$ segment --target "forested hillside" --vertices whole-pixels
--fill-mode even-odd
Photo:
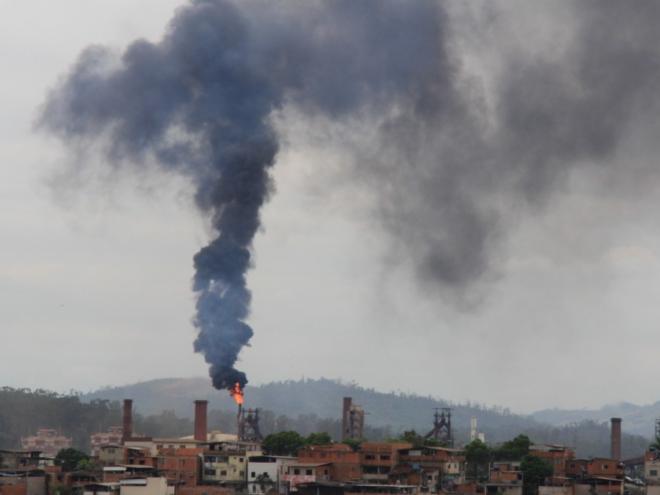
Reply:
[[[91,432],[105,429],[111,425],[117,424],[119,417],[119,409],[117,404],[106,400],[97,399],[83,403],[77,395],[62,395],[43,390],[15,389],[3,386],[0,390],[0,447],[7,448],[16,448],[20,446],[20,437],[34,434],[38,428],[51,428],[59,430],[67,436],[72,437],[75,445],[85,447],[88,443]]]
[[[530,417],[511,414],[507,409],[476,404],[454,404],[436,398],[400,393],[385,393],[338,381],[326,379],[308,380],[275,382],[264,385],[248,387],[246,391],[246,405],[272,411],[276,414],[295,418],[301,415],[315,415],[321,418],[339,418],[341,411],[341,399],[349,395],[368,412],[368,424],[375,427],[390,427],[394,432],[412,428],[424,432],[431,429],[434,408],[449,406],[453,407],[453,424],[457,430],[466,432],[471,416],[476,416],[482,428],[506,440],[516,435],[521,428],[530,428],[539,424]],[[104,399],[120,400],[126,397],[134,398],[136,410],[144,414],[152,414],[165,410],[172,410],[182,416],[192,417],[193,401],[197,399],[207,399],[211,408],[234,411],[235,405],[228,393],[213,389],[206,378],[166,379],[149,381],[123,387],[107,388],[83,396],[85,400]]]
[[[259,407],[262,411],[261,427],[264,434],[293,429],[304,435],[316,432],[325,432],[338,439],[341,429],[340,421],[341,397],[350,396],[367,411],[365,437],[374,440],[383,440],[398,436],[404,431],[413,429],[423,434],[431,428],[433,412],[435,407],[452,406],[456,442],[460,444],[467,440],[469,420],[473,415],[478,418],[480,431],[485,432],[488,443],[494,444],[508,440],[523,432],[539,443],[557,443],[576,447],[579,456],[605,456],[609,454],[609,430],[607,422],[583,421],[558,427],[539,422],[529,416],[515,415],[505,409],[471,404],[452,404],[432,398],[396,393],[385,393],[331,380],[303,380],[274,383],[249,388],[246,397],[248,407]],[[211,389],[206,379],[173,379],[145,382],[125,387],[110,388],[86,395],[60,395],[48,391],[4,388],[0,390],[0,448],[15,448],[20,446],[20,437],[35,433],[39,427],[55,428],[74,439],[74,446],[87,450],[90,434],[120,423],[120,399],[129,397],[135,400],[134,426],[136,433],[160,437],[190,435],[194,431],[191,419],[194,399],[209,399],[209,429],[232,432],[236,430],[236,408],[228,394]],[[642,454],[650,439],[639,436],[623,435],[623,452],[626,457]]]
[[[246,391],[246,404],[250,407],[258,407],[264,410],[263,428],[265,432],[286,429],[298,429],[303,435],[315,431],[326,431],[337,438],[340,431],[341,398],[349,395],[367,411],[368,435],[374,439],[394,436],[409,428],[425,434],[431,427],[433,411],[438,407],[452,406],[455,435],[458,442],[467,441],[470,417],[477,416],[480,430],[486,433],[487,441],[496,443],[510,439],[520,433],[527,433],[534,441],[558,443],[575,446],[581,456],[609,455],[609,428],[606,421],[593,421],[583,418],[578,422],[557,426],[541,422],[530,416],[517,415],[502,407],[491,407],[474,403],[455,404],[435,398],[401,393],[384,393],[353,384],[327,379],[275,382],[258,386],[249,386]],[[232,413],[236,407],[227,393],[213,389],[207,378],[153,380],[123,387],[106,388],[86,395],[86,400],[105,398],[118,400],[125,397],[135,398],[137,411],[150,414],[169,409],[184,417],[192,417],[192,404],[195,399],[208,399],[211,409],[224,410],[222,428],[233,432],[234,424]],[[623,446],[624,456],[638,455],[649,444],[649,437],[624,435]]]
[[[547,409],[536,412],[533,415],[538,421],[558,426],[562,426],[586,420],[592,420],[602,422],[607,421],[612,417],[622,417],[624,431],[648,437],[654,436],[655,422],[660,416],[660,402],[646,405],[639,405],[623,402],[604,406],[598,409],[577,409],[573,410]]]

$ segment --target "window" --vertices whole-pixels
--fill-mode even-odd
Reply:
[[[652,476],[657,476],[658,474],[658,473],[657,469],[652,469],[649,471],[649,475]]]
[[[255,471],[251,472],[251,478],[255,478],[256,477],[256,473],[254,472]]]
[[[215,476],[216,474],[216,470],[214,469],[205,469],[204,472],[205,476]]]
[[[240,459],[239,457],[239,462],[242,463],[244,462],[244,458],[242,456]]]
[[[222,470],[221,472],[221,476],[227,476],[227,472],[226,470]]]
[[[372,454],[366,454],[365,457],[366,460],[375,460],[375,456]]]
[[[305,474],[308,476],[309,476],[313,475],[313,473],[312,469],[307,469]]]
[[[380,456],[380,459],[383,460],[389,461],[391,458],[389,454],[384,454]]]
[[[296,469],[298,468],[294,469],[294,475],[299,475],[300,473],[300,469]]]
[[[329,473],[328,469],[324,469],[324,475],[328,475]]]

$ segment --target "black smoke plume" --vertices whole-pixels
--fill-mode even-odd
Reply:
[[[378,192],[374,211],[400,251],[407,254],[422,279],[458,293],[473,287],[494,269],[494,253],[510,219],[531,206],[544,204],[572,169],[585,163],[611,165],[620,142],[642,117],[657,110],[660,75],[658,22],[660,14],[657,2],[641,1],[629,4],[611,0],[544,3],[546,15],[520,17],[518,10],[531,11],[525,2],[466,2],[483,16],[456,16],[445,1],[354,0],[264,1],[192,0],[176,12],[161,42],[137,40],[118,57],[102,47],[89,47],[49,96],[41,114],[40,125],[74,146],[102,145],[108,163],[140,166],[153,159],[164,169],[184,174],[196,185],[196,204],[211,220],[217,236],[195,256],[194,289],[198,295],[195,323],[200,332],[194,346],[210,365],[214,385],[220,389],[248,381],[234,366],[239,352],[253,334],[247,323],[251,297],[244,278],[251,265],[251,244],[259,225],[259,213],[271,190],[269,171],[277,157],[279,134],[272,121],[274,113],[294,107],[301,118],[332,127],[352,126],[373,131],[356,146],[356,161],[346,167],[353,181]],[[558,24],[563,19],[572,19],[564,34],[570,39],[561,55],[516,50],[501,48],[499,70],[486,85],[465,71],[458,39],[474,37],[484,51],[497,52],[499,38],[488,38],[494,25],[521,22]]]

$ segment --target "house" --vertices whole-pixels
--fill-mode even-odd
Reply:
[[[357,481],[361,479],[361,454],[355,451],[349,446],[345,444],[331,444],[327,445],[321,445],[309,446],[299,450],[298,455],[298,460],[303,463],[308,463],[312,464],[319,463],[323,464],[327,463],[332,465],[329,469],[328,480],[340,482]]]
[[[259,443],[234,441],[232,442],[208,442],[203,452],[203,461],[202,482],[209,484],[221,484],[242,485],[247,483],[248,458],[251,456],[257,456],[262,454]]]
[[[420,492],[417,486],[396,484],[376,484],[359,482],[355,483],[325,482],[315,482],[313,483],[305,483],[299,485],[299,495],[396,495],[416,495]]]
[[[388,484],[389,476],[399,461],[399,450],[410,449],[413,445],[406,443],[365,442],[360,445],[359,453],[360,457],[361,480]]]
[[[127,459],[126,452],[123,446],[119,444],[106,444],[102,445],[99,445],[96,450],[96,456],[99,464],[103,466],[111,466],[125,463]],[[143,452],[139,449],[136,449],[140,452]]]
[[[123,435],[123,428],[120,426],[112,426],[105,432],[98,432],[91,435],[90,437],[91,455],[97,457],[102,446],[109,445],[117,445],[121,443]]]
[[[484,488],[485,495],[522,495],[523,491],[523,474],[520,468],[520,462],[495,462],[491,464],[489,475],[489,479]]]
[[[196,486],[200,481],[200,467],[203,455],[203,448],[163,448],[158,453],[156,467],[159,473],[167,479],[169,483],[179,486]]]
[[[7,469],[11,470],[29,468],[38,468],[53,464],[52,459],[43,457],[41,451],[37,450],[14,450],[0,449],[0,469]]]
[[[61,435],[56,429],[40,428],[35,435],[21,438],[22,450],[39,451],[49,457],[55,457],[60,450],[70,448],[73,442],[72,438]]]
[[[644,460],[644,477],[647,483],[651,485],[660,485],[660,452],[656,450],[649,450],[645,453]]]
[[[285,492],[283,482],[283,475],[285,474],[287,466],[297,462],[297,458],[292,457],[260,455],[248,457],[247,482],[248,493],[253,494],[264,494],[273,489],[281,493]]]
[[[104,466],[103,469],[102,483],[117,483],[123,479],[139,477],[155,477],[157,473],[156,469],[152,466],[134,465],[119,465],[115,466]]]
[[[542,459],[552,466],[553,470],[553,477],[556,477],[560,479],[566,476],[566,466],[571,460],[575,458],[575,452],[571,449],[565,446],[546,444],[541,445],[532,445],[530,448],[529,454]]]
[[[282,480],[289,491],[297,491],[297,486],[302,483],[308,483],[325,482],[331,480],[331,470],[332,464],[328,462],[324,463],[316,463],[302,462],[298,461],[287,465],[286,470],[282,476]]]
[[[399,462],[390,476],[390,481],[402,484],[420,486],[424,491],[436,492],[442,489],[443,481],[452,485],[463,483],[464,479],[464,464],[463,450],[441,447],[423,446],[400,449],[398,453],[399,457]]]
[[[15,470],[4,470],[0,471],[0,495],[47,495],[47,487],[46,474],[43,470],[37,469],[24,468]]]

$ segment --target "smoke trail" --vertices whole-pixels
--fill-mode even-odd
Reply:
[[[199,1],[180,11],[171,23],[164,39],[156,45],[143,40],[133,43],[116,64],[107,50],[95,47],[85,51],[67,78],[51,95],[43,112],[42,124],[68,141],[79,139],[96,141],[109,134],[105,152],[112,162],[128,162],[140,166],[153,154],[160,165],[186,174],[197,186],[196,203],[209,216],[218,235],[194,257],[195,273],[193,287],[198,294],[195,324],[199,330],[194,349],[202,353],[209,364],[214,387],[229,388],[236,382],[245,385],[247,376],[233,367],[239,352],[252,336],[252,330],[245,322],[249,312],[250,296],[245,277],[250,264],[250,247],[259,223],[259,210],[271,190],[268,171],[275,159],[278,145],[266,119],[279,100],[270,85],[250,63],[249,42],[243,21],[235,8],[223,2]]]
[[[278,150],[278,137],[270,119],[277,109],[295,108],[302,119],[322,117],[324,125],[343,127],[358,122],[371,138],[356,137],[356,165],[346,167],[350,178],[378,192],[374,211],[395,245],[412,260],[421,279],[459,293],[471,289],[497,266],[493,259],[513,213],[544,203],[572,169],[584,162],[610,164],[621,140],[640,119],[658,106],[658,8],[655,2],[637,2],[634,9],[615,1],[563,3],[563,11],[573,20],[565,53],[553,58],[542,49],[530,56],[523,50],[498,52],[502,67],[489,84],[466,76],[454,37],[466,36],[464,30],[484,34],[483,52],[495,52],[501,40],[487,36],[496,23],[505,33],[526,5],[493,2],[469,4],[486,13],[474,26],[458,24],[440,1],[381,1],[339,0],[292,2],[193,0],[177,12],[161,42],[135,41],[117,61],[108,50],[98,47],[87,48],[66,78],[49,95],[40,124],[72,145],[103,145],[109,162],[139,166],[154,157],[161,167],[186,175],[196,186],[196,204],[211,220],[218,235],[195,256],[194,290],[198,293],[196,322],[199,332],[195,347],[211,366],[214,385],[220,389],[246,383],[245,374],[233,368],[239,352],[253,334],[247,322],[251,297],[244,278],[250,266],[252,240],[259,225],[259,212],[271,189],[269,174]],[[553,2],[547,15],[533,22],[558,23]]]
[[[94,46],[86,50],[63,82],[50,95],[42,114],[41,125],[73,145],[102,143],[109,162],[141,166],[152,156],[163,168],[177,171],[189,177],[197,186],[196,202],[201,210],[209,216],[218,235],[194,257],[195,272],[193,288],[198,294],[195,323],[199,330],[194,349],[205,356],[215,388],[231,388],[235,382],[245,385],[247,376],[233,367],[239,353],[253,335],[247,322],[251,297],[244,278],[250,265],[252,240],[259,225],[259,211],[271,190],[268,170],[274,162],[278,146],[268,115],[282,104],[285,92],[307,110],[341,117],[407,90],[413,91],[428,70],[406,55],[415,53],[437,59],[441,10],[431,2],[421,2],[412,10],[397,2],[366,3],[340,1],[272,6],[264,2],[246,2],[238,6],[222,0],[196,0],[176,13],[162,41],[156,44],[141,40],[132,43],[117,62],[108,50]],[[416,35],[391,44],[399,53],[379,50],[392,31],[401,27]],[[434,67],[431,74],[447,78]],[[361,56],[352,56],[356,47],[362,50]]]

